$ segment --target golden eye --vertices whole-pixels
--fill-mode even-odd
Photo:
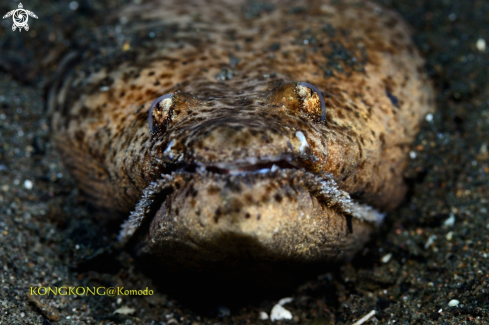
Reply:
[[[270,105],[276,108],[284,109],[293,112],[305,114],[316,121],[325,121],[326,117],[326,110],[325,101],[321,92],[314,86],[308,83],[302,82],[288,82],[272,90],[267,96]]]
[[[173,106],[174,102],[173,97],[174,93],[170,93],[162,96],[156,99],[152,104],[149,111],[148,121],[150,133],[154,133],[160,131],[164,132],[172,118],[173,112]]]
[[[323,97],[320,91],[314,86],[308,83],[302,82],[297,82],[297,92],[300,97],[302,101],[302,110],[312,115],[316,115],[318,110],[321,109],[321,119],[323,122],[326,118],[326,111],[325,102]]]

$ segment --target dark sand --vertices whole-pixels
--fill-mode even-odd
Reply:
[[[25,8],[36,13],[40,19],[30,19],[30,32],[11,32],[11,19],[2,20],[0,31],[0,324],[242,324],[269,323],[258,319],[261,311],[268,313],[280,297],[291,296],[295,300],[285,306],[294,316],[292,324],[351,324],[375,309],[376,315],[366,324],[489,324],[489,147],[489,2],[458,0],[381,0],[385,4],[399,11],[415,29],[415,42],[427,58],[427,68],[435,83],[438,95],[437,110],[431,121],[426,121],[412,148],[411,162],[405,174],[412,188],[405,203],[388,217],[380,232],[352,262],[323,271],[322,275],[299,286],[262,297],[235,304],[226,305],[226,299],[206,299],[211,293],[200,293],[190,304],[192,291],[182,285],[180,294],[191,296],[183,300],[159,287],[143,272],[129,252],[106,249],[114,239],[114,230],[96,227],[101,214],[87,206],[62,164],[49,139],[49,122],[44,110],[44,88],[61,58],[69,49],[82,47],[89,37],[104,37],[116,43],[117,27],[95,36],[94,27],[107,20],[111,13],[129,0],[109,1],[103,4],[87,0],[79,1],[77,10],[70,10],[68,1],[60,3],[32,0],[24,3]],[[100,286],[155,290],[154,296],[40,296],[37,302],[29,302],[30,286],[71,286]],[[0,4],[1,15],[17,7],[18,2],[6,0]],[[128,315],[113,313],[122,306],[136,309]],[[460,301],[456,307],[447,305],[453,299]],[[487,49],[482,48],[480,39],[487,41]],[[445,224],[448,218],[454,218],[454,224]]]

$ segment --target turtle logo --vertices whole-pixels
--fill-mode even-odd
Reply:
[[[23,27],[27,32],[29,29],[29,27],[27,23],[28,21],[28,16],[30,16],[37,19],[38,17],[32,12],[28,10],[23,9],[23,7],[22,3],[19,3],[18,8],[9,12],[3,16],[3,19],[13,16],[13,21],[12,30],[15,31],[18,27],[18,29],[20,33]]]

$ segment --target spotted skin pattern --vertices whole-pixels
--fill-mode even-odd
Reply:
[[[296,263],[348,259],[366,242],[385,212],[391,211],[400,204],[406,192],[403,174],[409,148],[424,116],[434,110],[434,93],[423,67],[424,63],[412,42],[409,28],[398,15],[368,1],[294,1],[248,2],[213,0],[209,1],[160,1],[125,7],[115,15],[133,23],[123,28],[127,35],[142,35],[148,25],[159,31],[151,41],[151,46],[132,46],[127,54],[121,48],[97,59],[87,55],[72,69],[65,69],[49,92],[48,106],[52,119],[53,137],[65,163],[87,197],[98,206],[131,216],[123,224],[120,240],[124,242],[137,235],[149,252],[179,265],[204,265],[220,261],[247,258],[264,263],[283,261]],[[150,108],[155,99],[166,94],[163,100]],[[321,94],[326,107],[324,119],[321,104]]]

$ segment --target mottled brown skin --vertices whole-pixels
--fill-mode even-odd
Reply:
[[[222,0],[202,3],[198,1],[166,1],[165,5],[155,2],[126,8],[117,14],[135,23],[125,29],[133,34],[146,24],[169,27],[154,38],[152,50],[133,48],[131,57],[115,52],[113,62],[101,67],[88,60],[55,84],[49,99],[54,138],[66,164],[82,190],[99,206],[127,213],[133,211],[146,188],[156,181],[146,210],[142,208],[131,216],[140,220],[132,225],[146,234],[146,249],[177,263],[203,265],[217,261],[247,257],[264,263],[276,261],[309,262],[351,257],[367,240],[376,224],[349,215],[341,205],[317,189],[322,178],[331,175],[340,190],[349,193],[355,202],[368,205],[382,212],[392,211],[402,200],[407,189],[402,177],[408,150],[423,117],[433,109],[433,92],[423,68],[423,61],[411,42],[409,27],[395,14],[367,1],[276,1],[274,9],[258,10],[249,4]],[[175,93],[166,107],[157,105],[154,111],[155,131],[150,133],[147,120],[151,103],[158,97],[168,93]],[[324,96],[327,109],[326,120],[322,121],[318,94],[297,86],[297,82],[307,82],[318,88]],[[281,168],[262,174],[249,172],[273,165]],[[249,170],[246,175],[228,175],[229,170]],[[307,145],[299,140],[298,130],[304,135]]]

